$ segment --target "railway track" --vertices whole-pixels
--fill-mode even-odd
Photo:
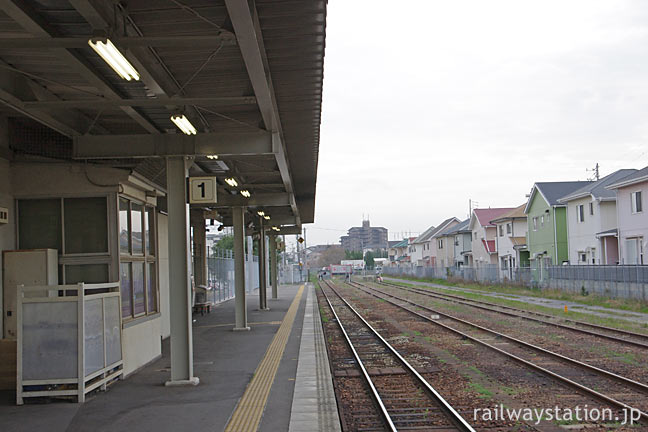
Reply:
[[[393,431],[404,430],[457,431],[474,431],[473,427],[464,420],[461,416],[397,350],[352,307],[329,282],[325,281],[321,286],[324,297],[371,392],[387,430]],[[387,370],[392,373],[370,374],[370,371]],[[330,297],[325,291],[329,291],[335,295]]]
[[[490,329],[419,304],[409,299],[355,282],[347,284],[371,296],[376,297],[424,320],[446,329],[462,337],[499,353],[515,361],[551,377],[580,392],[619,409],[639,413],[640,419],[643,423],[648,423],[648,415],[645,411],[648,407],[648,386],[613,373],[578,361]]]
[[[525,310],[489,302],[471,299],[446,293],[432,292],[426,289],[405,286],[383,281],[381,284],[394,287],[408,291],[451,302],[471,306],[480,309],[486,310],[531,321],[538,322],[555,327],[610,340],[624,344],[648,349],[648,335],[604,326],[566,318],[558,318],[573,325],[566,325],[551,320],[559,317],[539,312]],[[536,318],[530,315],[541,317],[546,319]],[[595,329],[599,331],[587,330],[589,329]]]

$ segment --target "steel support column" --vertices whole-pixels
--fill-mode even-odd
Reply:
[[[193,231],[193,273],[195,286],[208,285],[207,270],[206,230],[205,221],[202,210],[196,210],[191,210],[190,217],[191,226]]]
[[[245,239],[244,212],[244,207],[232,207],[233,218],[234,238],[235,286],[235,326],[234,331],[238,331],[251,330],[247,323],[246,290],[244,244]]]
[[[193,358],[191,302],[190,261],[189,207],[187,203],[187,195],[186,181],[191,159],[183,157],[169,157],[166,162],[167,166],[168,231],[169,253],[170,319],[170,334],[171,379],[165,385],[183,385],[190,384],[195,385],[199,384],[199,379],[193,376]]]
[[[270,273],[272,288],[272,299],[278,299],[278,273],[277,252],[277,248],[276,235],[270,235],[269,238],[270,265]]]
[[[268,310],[267,303],[267,284],[266,261],[267,258],[265,236],[265,228],[262,221],[260,224],[258,249],[259,259],[259,307],[260,310]]]

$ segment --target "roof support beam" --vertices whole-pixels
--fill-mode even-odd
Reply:
[[[142,37],[110,37],[111,41],[119,47],[127,48],[138,47],[192,48],[212,48],[221,45],[236,45],[236,41],[233,36],[225,35],[194,35],[196,36]],[[91,36],[86,37],[54,37],[48,38],[44,37],[24,38],[4,38],[0,39],[0,49],[34,49],[59,48],[63,49],[80,48],[84,48],[88,47],[88,41]]]
[[[236,156],[272,154],[272,142],[270,134],[266,132],[250,132],[246,133],[203,133],[195,135],[171,134],[152,135],[148,134],[130,135],[88,135],[74,138],[73,157],[77,159],[104,159],[137,158],[188,155],[195,156],[217,155],[222,156]]]
[[[169,95],[180,95],[184,93],[179,82],[175,78],[152,46],[132,46],[129,52],[129,59],[140,73],[140,79],[152,93],[159,97],[169,97]],[[129,36],[128,40],[133,40],[145,38],[134,22],[121,14],[114,15],[113,3],[100,0],[68,0],[93,28],[99,30],[124,29]],[[198,124],[198,118],[203,125],[206,132],[210,132],[210,126],[204,115],[189,104],[186,115],[194,125]],[[221,29],[215,36],[221,38],[211,46],[215,49],[221,44],[228,44],[224,39],[235,41],[235,36],[230,32]],[[174,105],[166,105],[166,109],[174,109]]]
[[[240,206],[247,207],[284,207],[289,205],[289,198],[287,193],[268,193],[264,194],[253,194],[250,198],[246,198],[238,194],[234,195],[230,194],[218,194],[218,203],[207,205],[211,208],[223,208]],[[273,223],[272,219],[269,220],[268,225]]]
[[[76,108],[94,108],[98,109],[113,108],[124,106],[151,107],[194,105],[209,106],[220,106],[243,105],[256,104],[255,97],[245,96],[247,97],[199,97],[195,98],[173,97],[148,98],[146,99],[93,99],[71,100],[38,101],[30,102],[24,102],[25,107],[43,109]]]
[[[282,128],[271,78],[256,9],[250,9],[250,3],[246,0],[224,0],[235,32],[238,43],[257,101],[266,129],[273,132],[273,152],[275,153],[284,186],[291,197],[291,206],[297,220],[297,225],[301,224],[298,208],[295,201],[293,185],[286,154]]]
[[[49,38],[57,36],[48,26],[44,20],[38,18],[37,13],[30,8],[23,0],[5,0],[0,3],[0,7],[4,12],[25,29],[35,35],[41,37]],[[115,99],[121,99],[121,97],[104,78],[98,75],[86,61],[78,53],[65,49],[55,49],[58,56],[68,64],[74,71],[78,73],[107,97]],[[131,107],[120,107],[125,112],[146,130],[151,133],[159,134],[160,132],[154,124],[141,114]]]
[[[71,137],[87,133],[91,128],[102,133],[107,132],[97,125],[92,126],[94,121],[76,110],[58,110],[52,113],[42,111],[26,105],[25,100],[34,100],[57,101],[57,96],[30,79],[21,74],[2,68],[0,72],[0,102],[16,111],[45,125],[64,135]],[[0,65],[5,63],[0,60]]]

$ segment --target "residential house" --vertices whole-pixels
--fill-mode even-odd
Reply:
[[[550,265],[556,265],[569,261],[567,228],[566,205],[557,200],[568,195],[579,189],[592,183],[587,181],[573,181],[571,182],[541,182],[535,183],[532,189],[524,211],[527,216],[527,246],[530,256],[530,260],[533,267],[540,268]]]
[[[648,264],[648,259],[645,254],[648,248],[648,203],[645,198],[648,194],[648,166],[611,184],[608,188],[616,190],[617,202],[617,217],[620,263],[630,265],[635,264],[644,265]]]
[[[512,280],[514,279],[515,269],[529,266],[529,255],[526,245],[527,223],[527,217],[524,211],[526,203],[510,211],[491,221],[496,226],[496,238],[495,240],[499,263],[500,277]]]
[[[461,221],[454,216],[443,221],[437,228],[430,238],[429,246],[430,256],[430,265],[441,268],[448,266],[450,266],[446,251],[450,250],[452,245],[448,243],[447,239],[443,234],[444,231],[458,225]]]
[[[476,267],[492,264],[497,264],[496,233],[496,227],[491,221],[513,210],[513,208],[489,208],[485,209],[473,209],[469,226],[472,236],[472,241],[471,252],[469,256],[469,265]]]
[[[401,240],[397,240],[393,241],[388,241],[388,258],[387,263],[386,265],[390,266],[394,266],[396,261],[396,258],[397,250],[395,246],[401,242],[403,241]]]
[[[430,238],[437,228],[433,226],[431,226],[411,242],[409,249],[412,264],[418,266],[430,266]]]
[[[406,266],[406,267],[411,265],[411,258],[409,253],[410,242],[416,238],[413,237],[404,239],[391,247],[394,251],[394,263],[396,267]]]
[[[452,256],[452,266],[459,267],[469,265],[469,258],[472,248],[472,233],[469,227],[471,219],[469,218],[444,231],[444,236],[450,240],[452,247],[445,250],[447,254]],[[451,266],[450,259],[448,259],[448,266]]]
[[[615,265],[619,262],[617,224],[616,191],[606,187],[637,171],[633,169],[622,169],[580,188],[557,201],[567,205],[567,226],[569,257],[570,265],[589,265]]]

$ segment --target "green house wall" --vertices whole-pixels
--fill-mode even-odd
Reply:
[[[528,220],[528,239],[527,246],[531,259],[537,254],[547,252],[545,256],[551,258],[553,264],[556,265],[568,260],[568,244],[566,211],[566,207],[550,207],[540,193],[536,191],[529,207]],[[533,231],[533,221],[534,217],[538,217],[538,226],[537,231]],[[544,226],[541,225],[540,221],[543,214],[545,218]]]

